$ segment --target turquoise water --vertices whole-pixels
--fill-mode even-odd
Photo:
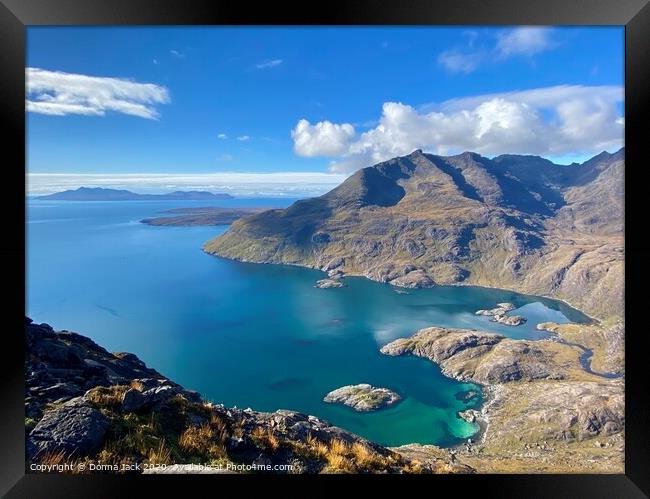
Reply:
[[[346,278],[346,288],[318,290],[312,286],[324,273],[295,267],[237,263],[202,253],[201,244],[227,229],[223,227],[151,227],[137,222],[164,209],[185,206],[206,206],[205,202],[142,201],[130,202],[60,202],[29,200],[27,224],[27,314],[36,321],[88,335],[110,351],[131,351],[163,374],[216,402],[261,410],[291,409],[315,415],[386,446],[415,442],[450,446],[472,435],[478,428],[456,417],[457,411],[481,405],[480,397],[466,404],[458,394],[478,387],[446,378],[432,362],[414,357],[390,357],[379,354],[379,347],[396,338],[410,335],[419,328],[434,325],[483,329],[521,338],[541,338],[534,325],[549,320],[560,322],[584,320],[584,316],[561,303],[501,290],[470,287],[441,287],[398,294],[389,286],[358,278]],[[392,408],[362,415],[345,407],[322,403],[323,396],[329,391],[344,385],[364,382],[395,389],[405,400]],[[530,321],[519,327],[502,326],[474,314],[478,308],[490,308],[501,301],[512,301]],[[287,206],[292,200],[236,200],[215,202],[219,206]]]

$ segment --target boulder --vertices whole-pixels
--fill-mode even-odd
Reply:
[[[134,389],[129,389],[124,393],[122,401],[122,412],[135,412],[139,410],[144,406],[145,402],[145,398],[142,393],[138,390]]]
[[[97,450],[103,441],[107,429],[109,425],[109,420],[101,412],[94,408],[82,397],[77,397],[56,408],[46,411],[41,419],[30,433],[28,437],[27,451],[29,459],[45,453],[62,451],[68,455],[81,456],[87,455]]]

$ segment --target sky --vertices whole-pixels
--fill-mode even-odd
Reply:
[[[451,27],[27,27],[26,93],[28,191],[38,193],[57,191],[63,186],[98,185],[162,191],[183,187],[227,190],[236,194],[314,194],[327,191],[355,170],[418,149],[437,154],[455,154],[469,150],[491,157],[507,153],[540,155],[562,164],[581,162],[604,150],[612,152],[624,145],[624,27]]]

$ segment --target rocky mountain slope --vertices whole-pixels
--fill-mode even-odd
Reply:
[[[209,465],[211,472],[328,473],[471,473],[474,469],[445,457],[425,456],[421,459],[414,459],[366,440],[316,417],[287,410],[265,413],[226,407],[203,400],[198,393],[188,390],[148,367],[133,354],[108,352],[88,338],[68,331],[55,331],[46,324],[35,324],[27,318],[25,336],[25,421],[27,465],[36,464],[41,471],[56,470],[57,466],[68,465],[67,472],[76,473],[99,471],[124,473],[135,472],[187,472],[187,468],[166,467],[180,465]]]
[[[398,286],[421,287],[439,284],[469,284],[503,288],[562,299],[599,319],[621,318],[623,313],[624,212],[623,207],[624,149],[613,154],[601,153],[583,164],[557,165],[536,156],[504,155],[491,159],[469,152],[450,157],[436,156],[419,151],[359,170],[336,188],[321,197],[298,201],[288,208],[265,211],[235,221],[227,232],[205,244],[204,250],[212,254],[243,261],[292,264],[327,270],[337,269],[346,274],[359,275]]]

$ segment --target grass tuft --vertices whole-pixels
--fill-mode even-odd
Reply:
[[[121,406],[124,394],[129,389],[129,385],[115,385],[107,387],[101,386],[93,388],[86,393],[86,398],[91,402],[101,407],[114,408]]]
[[[150,464],[171,464],[171,453],[170,448],[166,447],[164,439],[159,442],[158,447],[150,450],[148,456],[148,460]]]

